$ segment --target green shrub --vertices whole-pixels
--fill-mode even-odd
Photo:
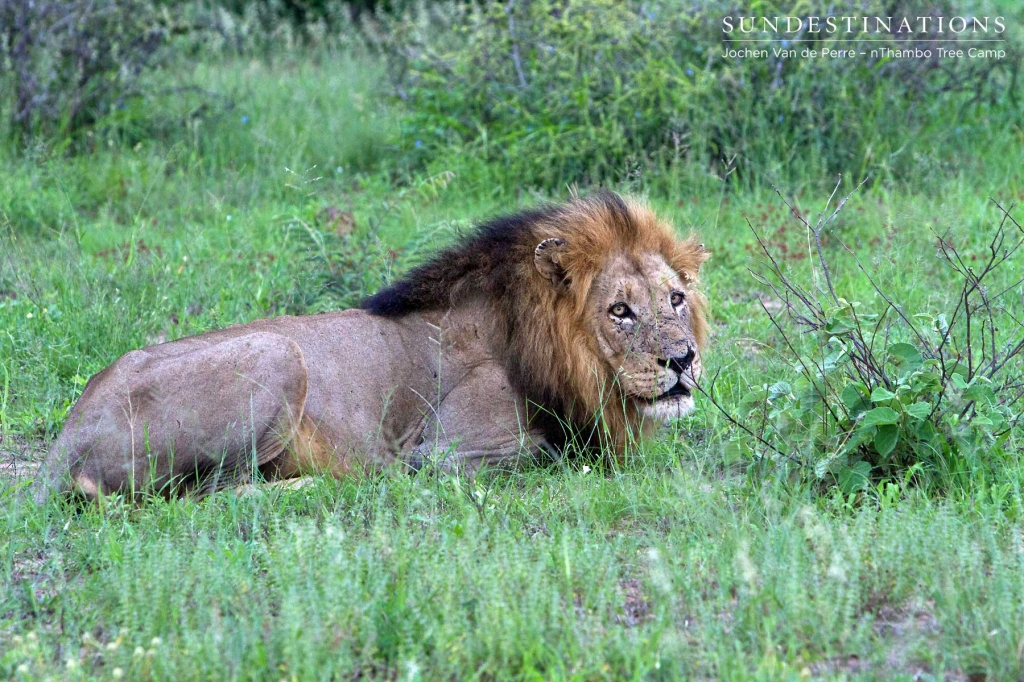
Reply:
[[[359,15],[364,12],[383,11],[390,11],[402,2],[392,0],[215,0],[213,4],[223,8],[240,17],[248,15],[258,17],[265,30],[272,31],[282,22],[288,22],[292,27],[302,31],[313,28],[318,24],[335,25],[339,23],[346,23],[350,15]]]
[[[141,74],[160,60],[161,50],[169,35],[167,15],[159,13],[148,0],[0,0],[0,108],[6,113],[8,134],[23,140],[37,135],[70,138],[127,105],[138,93],[137,85]]]
[[[759,468],[768,462],[828,484],[837,483],[845,494],[856,492],[873,480],[918,476],[941,486],[985,475],[986,459],[996,456],[1024,415],[1024,336],[1019,321],[1019,278],[1000,279],[1006,265],[1024,245],[1024,228],[1000,205],[1001,219],[986,247],[969,255],[946,235],[936,235],[938,257],[949,267],[954,283],[949,307],[938,313],[911,310],[886,291],[858,259],[857,267],[875,294],[876,305],[849,301],[837,292],[821,245],[824,229],[838,216],[845,199],[827,219],[822,213],[813,227],[794,210],[816,246],[821,275],[818,286],[800,286],[780,263],[782,257],[756,233],[766,268],[754,276],[778,298],[778,307],[762,306],[783,341],[781,350],[791,364],[793,378],[751,388],[741,401],[742,419],[729,418],[738,429],[730,445],[733,454],[752,454]],[[812,351],[797,351],[805,334],[815,340]],[[793,321],[799,335],[786,322]]]
[[[515,0],[501,3],[437,3],[370,26],[371,39],[388,58],[394,91],[411,109],[404,128],[405,147],[414,161],[453,148],[503,164],[514,180],[549,187],[627,179],[664,169],[696,167],[744,181],[780,178],[796,170],[802,176],[845,170],[906,179],[926,168],[946,169],[967,133],[984,118],[989,126],[1010,125],[1021,112],[1014,86],[1021,53],[1011,40],[1005,60],[871,59],[723,58],[723,43],[722,16],[737,14],[733,4],[720,2],[684,7],[669,0]],[[924,11],[910,3],[898,3],[895,8],[871,1],[858,7],[859,14],[916,15]],[[850,47],[822,34],[799,45],[818,49]],[[757,15],[792,15],[781,3],[758,3]],[[887,47],[906,47],[897,35],[878,36]],[[786,46],[782,36],[767,49]]]

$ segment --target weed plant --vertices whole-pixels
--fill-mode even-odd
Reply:
[[[948,485],[974,477],[1003,455],[1002,449],[1024,416],[1024,343],[1019,276],[1002,272],[1024,244],[1024,230],[1007,208],[994,201],[998,223],[984,247],[958,246],[950,232],[934,234],[938,259],[944,264],[953,292],[936,311],[910,309],[895,292],[884,290],[840,235],[825,230],[838,218],[849,197],[832,206],[839,184],[813,225],[788,202],[786,206],[807,232],[814,284],[799,284],[780,261],[784,251],[772,248],[751,224],[763,261],[753,276],[777,298],[760,306],[781,337],[795,378],[757,386],[741,399],[746,423],[724,414],[738,427],[733,447],[753,449],[752,461],[812,472],[812,478],[837,483],[843,492],[850,495],[881,479],[921,479]],[[853,258],[858,273],[871,285],[871,303],[847,300],[837,288],[822,246],[825,239],[835,240]],[[703,393],[719,409],[712,380]],[[799,333],[819,342],[810,346],[795,339]]]
[[[738,42],[739,32],[724,34],[723,17],[736,15],[734,4],[714,2],[684,7],[673,1],[621,2],[617,0],[520,0],[506,3],[432,3],[393,17],[383,15],[373,41],[388,59],[389,75],[396,96],[410,105],[411,115],[403,119],[401,143],[413,162],[454,146],[504,166],[514,180],[556,189],[571,181],[586,185],[697,169],[748,186],[754,182],[784,184],[840,173],[928,185],[930,176],[947,174],[972,149],[1013,128],[1021,116],[1018,76],[1021,60],[1019,36],[1007,30],[1004,59],[939,59],[937,48],[968,48],[938,35],[927,58],[898,58],[890,56],[917,46],[896,33],[874,35],[863,58],[798,57],[800,50],[831,51],[849,49],[838,34],[781,34],[758,44]],[[953,4],[886,3],[860,3],[863,16],[950,16],[959,11]],[[760,2],[757,16],[789,16],[786,5]],[[729,56],[727,50],[762,49],[766,57]],[[994,5],[983,5],[984,12],[999,14]]]

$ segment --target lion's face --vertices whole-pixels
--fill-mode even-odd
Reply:
[[[627,429],[639,417],[649,424],[679,417],[694,409],[694,394],[702,368],[700,350],[707,338],[706,303],[697,286],[700,268],[711,255],[693,236],[680,240],[671,225],[658,221],[652,212],[640,203],[608,197],[575,205],[554,226],[535,235],[542,238],[534,249],[535,270],[553,287],[544,294],[560,309],[557,321],[549,321],[537,337],[556,343],[547,348],[531,348],[553,366],[555,376],[571,378],[572,392],[562,391],[562,400],[571,404],[576,401],[593,414],[601,410],[608,423]],[[537,365],[531,371],[540,376],[548,369]],[[611,434],[625,443],[625,431]],[[609,391],[608,380],[614,380],[616,392]]]
[[[612,257],[594,282],[588,297],[589,316],[600,353],[615,375],[624,394],[638,403],[645,417],[664,422],[683,415],[694,408],[693,391],[701,371],[701,362],[691,314],[691,293],[680,277],[659,254],[651,253],[636,259],[622,254]]]

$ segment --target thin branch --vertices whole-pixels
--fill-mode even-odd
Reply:
[[[841,211],[850,197],[860,189],[867,181],[867,176],[847,196],[842,199],[828,218],[823,221],[823,217],[842,182],[842,174],[839,174],[836,184],[828,200],[822,213],[820,213],[813,229],[808,222],[785,198],[777,187],[773,187],[777,194],[798,219],[811,233],[814,238],[819,261],[823,271],[826,281],[828,293],[836,304],[839,305],[839,298],[835,292],[827,262],[824,256],[821,240],[821,235],[827,225],[834,221]]]
[[[730,414],[715,398],[713,394],[715,383],[716,385],[721,370],[719,369],[710,383],[707,391],[700,382],[695,381],[695,388],[710,401],[713,406],[721,413],[730,424],[740,429],[760,443],[785,458],[796,464],[802,464],[799,460],[781,450],[774,444],[755,433],[748,427]]]
[[[507,4],[503,7],[508,19],[508,31],[512,46],[512,57],[513,63],[519,82],[520,88],[527,89],[528,85],[522,66],[518,43],[515,36],[514,14],[515,0],[509,0]]]

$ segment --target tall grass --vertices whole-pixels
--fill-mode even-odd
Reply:
[[[1000,530],[999,499],[1019,515],[1020,489],[998,489],[974,503],[934,502],[915,494],[901,501],[889,491],[853,510],[837,497],[810,503],[776,485],[751,496],[741,479],[708,475],[719,467],[707,454],[692,456],[684,446],[677,455],[658,449],[619,473],[557,469],[508,475],[472,483],[456,478],[425,480],[401,476],[338,484],[329,481],[300,492],[219,495],[204,502],[154,502],[141,509],[88,510],[73,517],[57,505],[42,512],[5,499],[3,517],[8,548],[0,572],[0,609],[18,619],[6,628],[0,670],[11,679],[116,677],[118,668],[126,679],[321,679],[356,676],[375,678],[608,679],[707,676],[730,679],[772,679],[862,671],[870,676],[985,673],[998,680],[1021,673],[1016,651],[1024,587],[1016,537]]]

